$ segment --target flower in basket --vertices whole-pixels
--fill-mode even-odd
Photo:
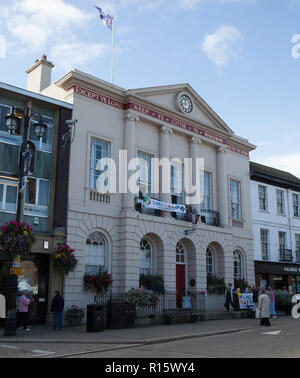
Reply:
[[[69,272],[73,271],[78,261],[75,256],[74,254],[75,250],[71,248],[66,244],[65,245],[61,245],[54,250],[54,259],[60,273],[64,275],[69,273]]]
[[[83,279],[84,281],[84,286],[86,290],[90,290],[95,288],[94,285],[94,281],[96,276],[94,275],[85,274]]]
[[[164,291],[164,281],[162,276],[158,275],[152,275],[150,274],[146,275],[142,274],[141,276],[140,274],[139,283],[140,287],[142,287],[147,290],[151,290],[156,293],[163,293]]]
[[[112,278],[112,274],[108,274],[107,270],[104,272],[99,273],[96,275],[90,275],[86,274],[84,277],[84,281],[85,289],[88,290],[92,289],[96,289],[97,292],[105,291],[111,286],[113,282]]]
[[[84,308],[79,307],[75,305],[73,305],[65,311],[65,319],[68,321],[75,319],[82,319],[84,316]]]
[[[141,288],[137,289],[131,288],[125,295],[125,302],[128,303],[132,303],[136,305],[138,307],[148,307],[146,306],[156,307],[157,302],[158,298],[158,295],[152,292],[153,291],[144,290]]]
[[[18,255],[22,258],[26,258],[30,254],[31,250],[33,244],[35,239],[33,234],[32,229],[27,223],[19,223],[15,221],[11,221],[0,228],[0,247],[3,251],[6,260],[13,262]]]

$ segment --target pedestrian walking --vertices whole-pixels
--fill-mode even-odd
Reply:
[[[259,318],[261,319],[260,324],[262,326],[271,326],[270,323],[270,298],[264,286],[263,285],[260,289],[260,294],[258,298],[258,307],[257,307],[259,314]]]
[[[0,293],[0,319],[3,318],[3,319],[6,318],[6,301],[5,296]]]
[[[62,331],[63,325],[63,318],[64,302],[64,298],[59,294],[61,293],[57,290],[56,289],[55,294],[55,295],[52,301],[51,307],[51,311],[53,314],[53,329],[55,332],[58,326],[59,331]]]
[[[228,283],[227,288],[225,290],[225,302],[224,307],[229,311],[231,305],[234,310],[234,302],[233,293],[232,284],[230,283]]]
[[[33,300],[33,298],[27,298],[27,293],[24,289],[24,291],[22,291],[21,296],[19,300],[19,304],[18,306],[19,312],[18,325],[18,329],[21,330],[22,330],[22,326],[25,331],[30,331],[30,329],[28,326],[28,309],[29,305]]]
[[[275,308],[275,294],[270,286],[267,289],[270,299],[270,318],[272,319],[276,319],[277,317],[276,311]]]

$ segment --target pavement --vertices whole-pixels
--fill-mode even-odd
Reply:
[[[246,318],[244,319],[234,319],[202,321],[194,323],[172,323],[172,325],[160,325],[140,326],[128,329],[106,329],[102,332],[86,332],[86,325],[78,327],[64,327],[62,331],[53,331],[50,326],[32,326],[30,331],[17,331],[17,335],[8,337],[3,335],[3,329],[0,328],[0,343],[63,343],[86,344],[151,344],[203,337],[235,333],[257,328],[260,328],[259,320]],[[277,326],[281,323],[284,324],[288,319],[290,322],[291,316],[282,316],[272,322]]]

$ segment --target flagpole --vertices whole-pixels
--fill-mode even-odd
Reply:
[[[114,84],[114,17],[112,17],[112,68],[111,79],[111,83]]]

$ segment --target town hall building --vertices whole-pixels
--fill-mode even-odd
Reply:
[[[199,292],[207,289],[207,276],[214,276],[227,282],[243,279],[251,285],[255,283],[253,240],[251,220],[249,154],[255,147],[245,139],[237,136],[229,127],[189,84],[180,84],[127,90],[80,71],[76,70],[69,72],[53,84],[40,85],[50,80],[52,66],[44,56],[28,74],[28,88],[44,95],[73,105],[73,119],[77,119],[74,140],[71,146],[67,225],[67,243],[76,250],[76,255],[79,261],[74,272],[70,273],[64,281],[64,294],[67,305],[76,304],[83,306],[93,301],[93,292],[85,290],[83,280],[84,274],[95,274],[100,271],[107,271],[113,278],[112,291],[123,292],[133,287],[138,288],[140,274],[158,275],[163,277],[165,290],[169,292]],[[128,162],[137,157],[143,160],[139,167],[138,181],[139,193],[99,192],[97,184],[100,176],[106,174],[107,167],[99,168],[98,159],[111,158],[116,164],[118,190],[122,175],[127,169],[129,178]],[[198,157],[204,159],[203,191],[195,207],[200,218],[195,226],[191,221],[193,217],[185,211],[188,207],[184,187],[184,158],[190,158],[194,163]],[[177,159],[170,166],[170,193],[151,193],[154,176],[150,166],[153,158]],[[126,151],[127,162],[119,159],[121,151]],[[182,207],[182,212],[171,211],[171,205]],[[194,167],[191,172],[194,183],[197,173]]]

